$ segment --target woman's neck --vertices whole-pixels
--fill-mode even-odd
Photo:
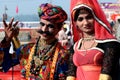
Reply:
[[[90,41],[95,39],[95,38],[94,34],[84,34],[82,38],[83,38],[84,41]]]
[[[85,33],[83,34],[83,38],[91,38],[95,37],[95,34],[91,34]]]

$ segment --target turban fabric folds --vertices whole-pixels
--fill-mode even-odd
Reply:
[[[44,3],[46,4],[41,4],[38,9],[38,14],[41,19],[44,19],[49,21],[53,23],[62,23],[67,19],[67,15],[65,11],[59,6],[52,5],[48,3]]]

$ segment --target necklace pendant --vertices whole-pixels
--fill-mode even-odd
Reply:
[[[40,65],[42,66],[44,62],[43,60],[40,60]]]
[[[43,60],[41,60],[38,58],[36,58],[35,61],[35,65],[38,66],[42,66],[43,64]]]

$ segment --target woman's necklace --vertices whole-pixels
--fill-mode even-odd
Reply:
[[[83,39],[82,41],[83,49],[85,50],[84,57],[87,53],[87,50],[91,48],[95,45],[95,41],[93,37],[92,39],[88,38],[90,39]]]
[[[91,41],[95,39],[94,37],[90,37],[86,38],[83,38],[84,41]]]

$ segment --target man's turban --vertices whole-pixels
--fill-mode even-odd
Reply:
[[[65,11],[59,6],[52,5],[48,3],[44,3],[46,4],[42,4],[39,6],[38,13],[40,18],[43,19],[47,20],[53,23],[62,23],[67,19],[67,15]]]

